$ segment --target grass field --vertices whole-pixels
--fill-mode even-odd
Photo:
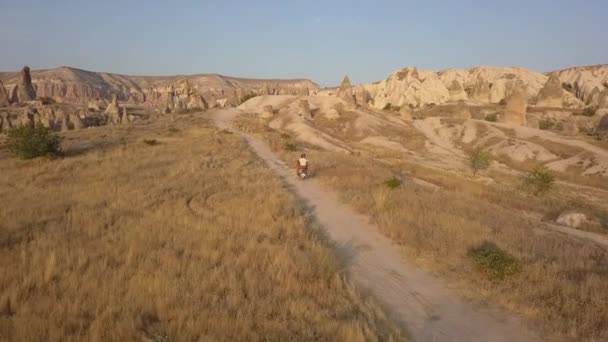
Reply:
[[[405,256],[418,262],[420,266],[442,274],[459,288],[462,294],[474,301],[488,301],[499,304],[529,321],[548,337],[571,341],[608,341],[608,252],[605,248],[590,242],[575,239],[540,228],[544,223],[527,212],[549,215],[568,206],[571,200],[568,188],[560,188],[547,197],[538,197],[526,194],[522,189],[517,178],[505,178],[488,185],[465,176],[410,163],[406,160],[384,159],[382,154],[374,155],[357,151],[352,154],[323,151],[300,143],[300,150],[306,149],[312,164],[313,177],[340,194],[342,200],[371,219],[383,233],[402,247]],[[299,152],[284,151],[283,140],[293,140],[283,133],[272,130],[251,119],[241,119],[238,126],[261,137],[286,161],[291,161]],[[433,188],[414,181],[421,180],[434,184]],[[395,179],[402,183],[395,188]],[[594,207],[591,211],[602,211]],[[490,246],[489,252],[482,251]]]
[[[0,148],[0,339],[4,341],[196,341],[271,340],[308,341],[312,340],[349,341],[404,340],[402,333],[372,299],[360,295],[347,283],[341,266],[315,225],[278,180],[257,160],[236,135],[216,130],[205,119],[184,115],[174,123],[165,121],[127,126],[99,128],[67,133],[64,145],[66,156],[55,160],[41,159],[22,161],[12,158],[5,149]]]

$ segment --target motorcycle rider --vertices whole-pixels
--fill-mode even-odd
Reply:
[[[306,157],[306,153],[302,153],[300,157],[297,161],[297,165],[296,169],[298,177],[302,172],[305,175],[307,175],[308,171],[308,165],[309,163]]]

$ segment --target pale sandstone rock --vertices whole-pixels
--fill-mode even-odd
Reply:
[[[273,117],[274,115],[274,109],[272,105],[265,105],[262,110],[263,111],[259,114],[259,118],[262,119],[269,119]]]
[[[130,123],[129,114],[128,114],[126,106],[124,107],[122,107],[122,114],[120,118],[120,123],[122,124],[126,124]]]
[[[464,119],[471,119],[472,115],[470,108],[467,106],[465,102],[461,100],[455,108],[454,112],[454,116],[455,118]]]
[[[503,122],[509,124],[521,126],[526,126],[526,121],[528,100],[526,91],[523,82],[519,81],[515,85],[506,101],[506,105],[505,112],[503,116]]]
[[[448,88],[448,89],[450,96],[450,101],[454,101],[454,102],[468,99],[467,93],[465,91],[461,83],[456,80],[453,80],[451,84]]]
[[[546,107],[562,107],[564,103],[564,97],[563,95],[564,91],[561,82],[559,78],[556,74],[552,74],[549,78],[547,82],[543,88],[539,91],[536,104],[537,106]]]
[[[401,116],[404,120],[411,121],[413,120],[413,114],[411,108],[408,106],[402,106],[399,112]]]
[[[1,80],[0,83],[0,107],[5,107],[9,105],[10,104],[8,95],[4,86]]]
[[[345,76],[338,91],[337,96],[342,99],[348,103],[352,103],[353,104],[355,103],[355,99],[352,87],[350,80],[348,76]]]
[[[35,124],[35,114],[33,110],[29,106],[24,108],[23,114],[21,118],[21,125],[28,126],[32,126],[32,128]]]
[[[307,119],[311,119],[313,118],[312,115],[309,102],[306,100],[300,100],[298,103],[298,108],[300,112],[299,115]]]
[[[586,215],[582,213],[572,212],[566,212],[564,213],[563,213],[557,218],[556,223],[560,224],[561,225],[573,228],[577,228],[587,221],[587,219]]]
[[[75,130],[79,130],[84,128],[86,127],[79,113],[77,113],[70,115],[70,118],[69,118]]]

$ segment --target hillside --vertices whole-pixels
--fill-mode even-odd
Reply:
[[[38,97],[52,98],[64,102],[73,102],[78,103],[88,100],[111,99],[114,94],[121,100],[126,101],[130,99],[138,103],[151,104],[173,92],[178,92],[188,87],[207,101],[212,103],[217,100],[221,100],[225,103],[236,103],[239,96],[250,93],[284,94],[303,95],[316,92],[320,87],[312,81],[301,79],[286,80],[278,79],[270,79],[266,80],[229,77],[215,74],[182,75],[168,76],[132,76],[90,71],[68,67],[60,67],[55,69],[39,70],[31,71],[32,81]],[[10,95],[19,81],[20,76],[19,72],[2,72],[0,78]]]

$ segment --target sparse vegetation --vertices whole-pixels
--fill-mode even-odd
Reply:
[[[297,144],[288,142],[286,144],[285,142],[284,148],[286,151],[290,151],[293,152],[298,150],[298,148]]]
[[[498,121],[498,117],[496,113],[493,113],[485,115],[484,120],[490,122],[496,122]]]
[[[7,144],[8,148],[13,154],[22,159],[29,159],[46,156],[57,155],[61,153],[61,146],[62,138],[41,123],[38,123],[34,126],[21,125],[8,131],[7,138]]]
[[[538,166],[530,172],[524,177],[524,185],[525,189],[535,195],[541,195],[546,193],[553,188],[555,181],[555,177],[550,170],[543,166]]]
[[[482,272],[492,279],[498,280],[502,280],[521,271],[521,265],[514,257],[510,255],[493,243],[485,240],[483,243],[469,249],[467,255],[476,265]]]
[[[591,117],[595,115],[596,109],[592,107],[585,107],[581,113],[580,114],[580,115],[588,117]]]
[[[396,177],[393,176],[393,177],[385,181],[384,183],[389,189],[393,190],[400,187],[402,183],[402,181]]]
[[[179,129],[174,127],[170,127],[168,130],[169,133],[179,133],[182,131],[180,130]]]
[[[492,156],[489,152],[479,148],[473,150],[468,153],[469,165],[475,176],[479,171],[489,168],[493,160]]]
[[[384,106],[383,110],[388,111],[390,111],[399,112],[401,107],[399,106],[395,106],[390,103],[388,103]]]
[[[488,174],[495,182],[481,182],[464,177],[458,170],[445,170],[409,159],[388,150],[376,149],[372,151],[355,149],[352,154],[318,151],[311,155],[318,170],[317,179],[338,193],[344,201],[369,218],[388,237],[398,244],[410,259],[418,261],[421,267],[430,269],[447,277],[457,284],[460,291],[473,298],[494,302],[518,313],[524,313],[525,318],[542,329],[547,339],[566,337],[582,340],[605,340],[608,336],[608,291],[604,285],[608,278],[608,251],[592,242],[581,239],[571,239],[555,232],[542,221],[547,213],[554,212],[559,208],[584,207],[598,209],[598,214],[589,212],[589,217],[601,217],[606,206],[586,190],[584,198],[562,186],[544,196],[530,196],[521,189],[522,179],[514,175],[508,175],[489,170]],[[471,247],[479,246],[482,241],[488,241],[498,246],[522,266],[519,271],[498,282],[479,276],[478,267],[467,254]],[[294,156],[284,151],[280,131],[268,130],[252,116],[242,118],[239,122],[240,127],[265,139],[273,150],[289,161]],[[403,143],[408,149],[419,150],[424,148],[424,144],[409,145],[418,132],[386,126],[383,133],[391,137],[408,135]],[[397,191],[392,191],[377,180],[405,177],[413,180]],[[324,124],[319,128],[348,142],[348,135],[340,135],[339,127],[328,130]],[[570,151],[560,144],[550,151],[576,152],[575,147]],[[587,322],[573,330],[567,322]],[[506,136],[514,136],[516,131],[504,129]],[[569,204],[575,197],[582,201],[575,205]],[[491,146],[493,137],[482,146]],[[486,136],[479,128],[478,136]]]
[[[247,94],[246,94],[242,96],[239,100],[239,105],[249,100],[250,99],[258,96],[258,94],[252,92]]]
[[[554,121],[550,119],[541,119],[543,120],[539,120],[538,125],[539,125],[539,129],[544,130],[548,130],[554,127]]]
[[[155,146],[160,144],[158,140],[154,139],[144,139],[143,142],[148,145],[151,146]]]
[[[166,121],[135,126],[129,131],[113,126],[75,132],[65,144],[66,150],[85,139],[102,153],[87,153],[49,163],[24,163],[12,158],[1,158],[0,197],[0,289],[0,341],[252,341],[261,339],[305,341],[312,340],[343,341],[404,340],[403,336],[371,299],[362,299],[344,279],[341,265],[313,222],[308,220],[304,210],[236,135],[221,135],[201,117],[181,119],[176,125],[185,134],[172,137],[172,142],[152,149],[140,142],[145,138],[166,132]],[[106,144],[110,139],[120,141],[124,139],[129,148]]]

